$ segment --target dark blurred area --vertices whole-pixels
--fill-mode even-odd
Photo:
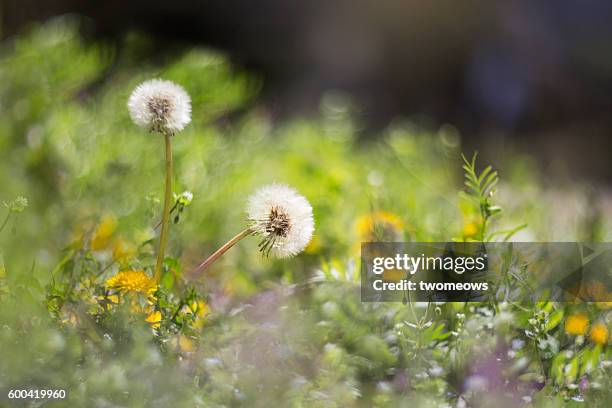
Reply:
[[[609,163],[612,152],[612,5],[610,1],[539,1],[527,0],[504,2],[477,1],[349,0],[314,0],[301,2],[286,0],[173,0],[102,1],[84,0],[4,0],[2,4],[2,37],[6,39],[26,28],[33,22],[68,13],[84,16],[83,34],[119,44],[127,31],[137,30],[149,33],[159,44],[155,52],[173,52],[181,45],[197,44],[224,50],[235,63],[260,75],[264,85],[262,101],[279,117],[316,112],[323,93],[330,89],[344,91],[354,99],[366,135],[385,126],[396,117],[406,117],[432,129],[448,122],[459,129],[466,143],[465,149],[477,148],[494,157],[502,158],[509,145],[537,154],[544,170],[563,177],[589,177],[595,180],[612,181],[612,167]]]

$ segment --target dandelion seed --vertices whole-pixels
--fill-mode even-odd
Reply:
[[[254,234],[262,237],[259,247],[260,251],[266,255],[271,254],[279,258],[291,257],[303,251],[310,241],[314,230],[314,224],[312,208],[308,201],[293,189],[284,185],[274,184],[262,188],[256,192],[249,198],[247,210],[250,227]]]
[[[180,86],[170,81],[157,79],[153,79],[142,83],[133,91],[128,101],[128,107],[131,117],[135,124],[151,131],[163,133],[167,132],[173,134],[182,130],[191,120],[191,101],[189,96],[185,90]]]

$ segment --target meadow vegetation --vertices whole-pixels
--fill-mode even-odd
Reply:
[[[56,406],[135,407],[291,406],[302,407],[392,406],[411,403],[417,406],[606,406],[610,399],[612,359],[608,336],[612,317],[609,303],[400,303],[360,303],[359,244],[366,241],[427,241],[474,240],[561,241],[610,239],[609,210],[590,201],[587,187],[577,184],[555,187],[540,175],[534,159],[510,152],[499,174],[468,152],[463,159],[460,134],[448,125],[436,131],[424,130],[409,119],[395,121],[373,138],[361,138],[358,111],[345,94],[331,90],[322,100],[318,117],[277,121],[257,100],[260,84],[256,78],[231,66],[223,54],[195,48],[145,66],[137,57],[152,45],[145,36],[130,34],[121,52],[104,44],[83,42],[72,20],[59,19],[34,28],[2,45],[0,71],[0,201],[5,202],[0,218],[0,391],[16,388],[67,389],[69,399]],[[295,188],[313,206],[315,235],[302,253],[283,259],[261,255],[257,239],[244,239],[200,274],[193,271],[208,255],[245,227],[247,198],[261,186],[282,182]],[[174,165],[168,239],[158,283],[154,278],[164,195],[164,137],[137,127],[130,118],[126,102],[136,86],[154,77],[179,83],[191,97],[191,123],[172,138]]]

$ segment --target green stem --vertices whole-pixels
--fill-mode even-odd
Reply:
[[[418,318],[414,309],[414,306],[411,297],[410,292],[412,291],[408,291],[407,297],[409,308],[413,317],[414,321],[414,324],[418,326],[419,330],[420,328],[420,323]],[[420,337],[420,332],[419,335]]]
[[[169,211],[170,215],[172,214],[174,210],[178,207],[179,201],[178,199],[177,199],[174,204]],[[155,230],[159,228],[161,226],[162,222],[161,219],[155,226],[154,228]]]
[[[1,226],[0,227],[0,233],[4,229],[8,222],[12,212],[9,208],[9,210]]]
[[[479,241],[484,242],[485,240],[486,229],[487,227],[488,218],[486,215],[482,214],[483,224],[482,223],[481,236],[481,240]]]
[[[245,237],[252,234],[253,232],[249,227],[235,236],[227,242],[217,250],[199,265],[194,271],[194,275],[197,275],[201,273],[232,247],[238,242]]]
[[[165,249],[167,241],[169,222],[170,209],[172,198],[172,160],[171,135],[168,131],[164,133],[165,141],[165,162],[166,174],[165,187],[164,204],[162,216],[160,237],[154,276],[155,281],[160,282],[162,270]]]

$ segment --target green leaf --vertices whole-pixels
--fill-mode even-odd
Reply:
[[[162,278],[161,282],[164,287],[169,290],[173,288],[174,284],[174,277],[172,273],[171,272],[169,273],[165,273]]]
[[[570,362],[570,363],[566,365],[564,370],[565,378],[568,383],[572,383],[575,382],[578,373],[579,365],[579,357],[577,354]]]
[[[550,315],[549,316],[545,327],[546,331],[546,332],[550,331],[559,325],[563,318],[564,314],[563,310],[559,309],[554,312]]]
[[[478,183],[481,184],[484,179],[487,175],[492,169],[492,168],[489,164],[482,172],[478,178]]]

